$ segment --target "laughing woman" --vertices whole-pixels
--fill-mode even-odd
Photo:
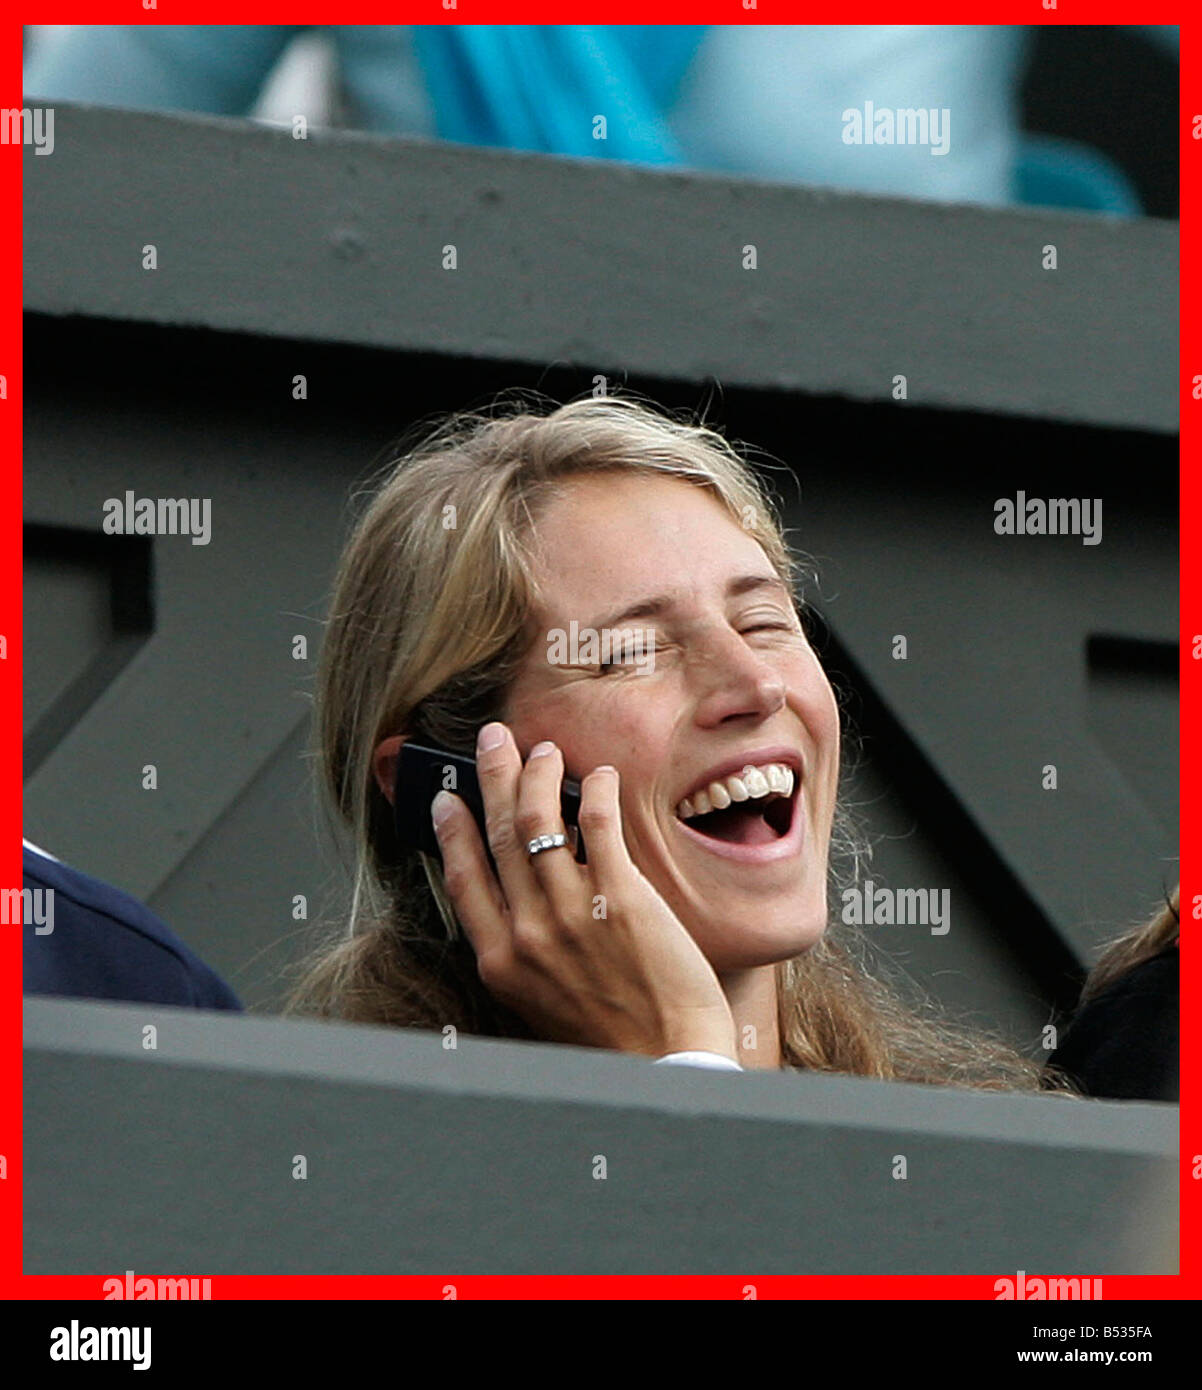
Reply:
[[[858,942],[830,929],[831,842],[841,842],[839,710],[830,684],[804,630],[795,568],[768,498],[740,453],[713,429],[613,396],[540,410],[528,402],[449,417],[393,464],[359,520],[341,559],[318,678],[316,727],[325,782],[356,846],[353,904],[345,930],[305,964],[289,1009],[357,1021],[602,1047],[656,1058],[703,1053],[728,1066],[808,1069],[993,1088],[1039,1088],[1041,1067],[1001,1043],[909,1006],[864,968]],[[396,757],[405,738],[477,756],[491,859],[467,805],[444,791],[431,808],[443,861],[397,847],[390,806]],[[579,780],[586,865],[562,843],[559,791],[562,777]],[[565,650],[556,634],[591,631],[602,640]]]

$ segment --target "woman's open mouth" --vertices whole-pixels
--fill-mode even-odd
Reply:
[[[791,766],[778,762],[758,762],[709,782],[706,787],[679,802],[675,816],[685,833],[717,855],[754,863],[783,858],[799,852],[803,818],[799,813],[800,777]]]

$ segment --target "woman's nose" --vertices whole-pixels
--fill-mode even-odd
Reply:
[[[786,683],[782,674],[772,662],[750,648],[739,634],[731,634],[731,639],[709,644],[696,663],[696,676],[701,692],[698,704],[698,721],[707,724],[716,724],[733,717],[750,715],[760,718],[767,717],[782,708],[786,701]]]

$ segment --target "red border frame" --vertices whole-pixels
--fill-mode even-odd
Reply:
[[[759,1298],[993,1300],[995,1276],[833,1276],[759,1277],[752,1271],[736,1276],[459,1277],[455,1276],[214,1276],[214,1299],[443,1299],[446,1284],[454,1284],[459,1297],[501,1299],[743,1299],[745,1284],[754,1283]],[[0,669],[0,774],[13,799],[0,803],[0,843],[9,845],[7,884],[20,884],[16,854],[21,817],[22,274],[20,148],[0,148],[0,204],[12,210],[0,222],[0,370],[7,381],[7,398],[0,401],[0,466],[7,503],[0,512],[0,631],[7,639],[8,655]],[[1202,127],[1194,137],[1194,118],[1202,122],[1202,88],[1193,35],[1202,36],[1202,19],[1189,20],[1184,0],[1176,0],[1172,21],[1180,24],[1181,397],[1181,533],[1199,519],[1198,432],[1191,415],[1194,375],[1202,376],[1202,298],[1194,249],[1202,175]],[[100,1299],[102,1280],[95,1276],[26,1276],[21,1273],[21,932],[0,931],[0,1051],[7,1061],[0,1076],[0,1153],[7,1157],[7,1178],[0,1182],[0,1296],[22,1299]],[[1197,1108],[1198,1056],[1202,1017],[1183,1009],[1181,1121],[1181,1275],[1105,1277],[1105,1300],[1198,1298],[1202,1290],[1198,1216],[1202,1207],[1202,1141]],[[1202,894],[1192,877],[1196,813],[1184,772],[1197,767],[1201,736],[1195,728],[1202,665],[1192,657],[1194,633],[1202,633],[1202,560],[1181,549],[1181,899],[1187,923],[1202,913]],[[136,0],[74,0],[56,23],[314,23],[326,20],[330,6],[262,0],[257,4],[164,0],[150,13]],[[360,1],[356,21],[427,23],[585,23],[601,17],[595,4],[565,0],[459,0],[455,12],[443,11],[440,0],[392,5]],[[1131,19],[1135,6],[1115,0],[1054,0],[1058,8],[1045,11],[1041,0],[996,0],[991,4],[927,0],[907,8],[906,22],[996,24],[1118,24]],[[604,23],[748,23],[741,1],[607,0]],[[897,23],[894,5],[867,2],[850,15],[844,6],[756,0],[757,23]],[[0,107],[21,106],[21,27],[6,21],[0,41]],[[1191,998],[1199,974],[1190,933],[1182,933],[1182,996]]]

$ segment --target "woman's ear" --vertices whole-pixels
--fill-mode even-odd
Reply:
[[[393,803],[396,771],[396,761],[405,737],[398,735],[387,738],[378,745],[373,755],[373,770],[378,786],[390,805]]]

